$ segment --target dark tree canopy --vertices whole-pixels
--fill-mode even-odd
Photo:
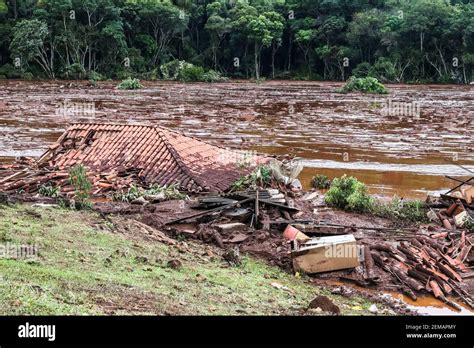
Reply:
[[[88,79],[137,77],[145,79],[162,78],[160,66],[176,60],[185,61],[205,70],[212,69],[228,77],[237,78],[258,78],[346,80],[350,75],[375,77],[384,82],[413,82],[470,83],[474,78],[474,2],[464,0],[247,0],[0,0],[0,78],[49,78]]]

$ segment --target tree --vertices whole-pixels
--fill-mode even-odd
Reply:
[[[13,60],[20,58],[22,63],[28,64],[33,61],[37,63],[50,78],[54,78],[53,51],[49,50],[45,47],[45,40],[48,35],[47,23],[34,19],[32,20],[23,20],[16,24],[12,30],[13,34],[13,38],[10,47],[12,59]]]
[[[275,76],[275,57],[277,50],[281,47],[282,43],[282,38],[284,26],[284,20],[282,16],[278,13],[274,11],[266,12],[266,16],[269,21],[269,28],[271,39],[271,45],[272,49],[271,54],[272,78],[276,77]]]
[[[311,66],[309,62],[308,55],[313,45],[316,35],[316,31],[314,27],[316,23],[314,19],[310,17],[307,17],[301,20],[295,20],[292,25],[293,29],[295,32],[295,40],[303,53],[305,67],[311,76],[312,71]]]
[[[214,69],[217,70],[218,68],[218,62],[217,53],[219,49],[221,42],[226,34],[230,32],[231,26],[230,19],[225,17],[222,4],[218,2],[214,2],[207,5],[207,9],[209,16],[205,25],[206,30],[210,33],[212,53],[213,57]]]
[[[172,54],[169,46],[174,36],[181,33],[187,28],[187,24],[189,20],[189,16],[183,11],[168,1],[153,1],[143,0],[143,2],[139,2],[141,7],[139,14],[145,22],[151,26],[151,34],[155,41],[156,45],[156,49],[152,59],[152,64],[157,65],[165,59],[165,53]]]

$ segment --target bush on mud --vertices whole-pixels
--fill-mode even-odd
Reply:
[[[389,203],[384,203],[378,201],[374,202],[371,212],[375,215],[382,217],[405,222],[416,223],[428,223],[430,219],[426,216],[428,211],[425,205],[422,201],[414,200],[404,200],[398,197],[394,197]]]
[[[344,87],[340,91],[345,92],[359,91],[365,93],[369,93],[384,94],[388,93],[388,91],[383,84],[379,82],[376,78],[371,77],[359,78],[351,76]]]
[[[374,200],[368,195],[366,185],[351,176],[344,175],[341,177],[333,180],[328,191],[325,196],[325,200],[328,205],[342,209],[361,212],[366,212],[370,210]]]
[[[163,79],[167,80],[189,82],[217,82],[226,80],[219,72],[212,70],[206,72],[203,67],[192,64],[185,61],[174,60],[160,66],[160,69]]]
[[[104,76],[101,74],[95,71],[92,70],[87,73],[88,80],[89,79],[91,81],[101,81],[105,80]]]
[[[132,90],[141,89],[142,87],[140,80],[139,80],[135,78],[131,78],[129,77],[121,82],[117,87],[118,89],[125,90]]]
[[[65,67],[61,75],[62,78],[80,80],[80,79],[84,79],[87,75],[85,68],[80,64],[78,63],[73,63],[75,64],[68,65]]]
[[[328,205],[346,210],[369,213],[381,217],[408,223],[425,223],[429,222],[427,215],[427,209],[425,205],[422,201],[414,200],[405,200],[395,197],[388,203],[375,199],[368,194],[366,185],[355,178],[344,175],[339,178],[335,178],[331,184],[330,188],[326,194],[325,200]]]

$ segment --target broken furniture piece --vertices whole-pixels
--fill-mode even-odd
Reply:
[[[292,249],[291,253],[294,271],[301,272],[310,274],[352,268],[359,266],[359,256],[357,244],[353,235],[338,235],[325,237],[313,238],[302,241],[295,238],[292,242]]]

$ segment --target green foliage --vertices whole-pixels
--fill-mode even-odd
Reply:
[[[352,75],[357,78],[364,78],[368,76],[371,70],[371,66],[370,63],[366,62],[363,62],[359,64],[352,70]]]
[[[468,217],[468,218],[464,224],[464,227],[468,232],[473,233],[474,233],[474,219],[470,217]]]
[[[179,74],[179,80],[184,82],[188,82],[203,81],[203,77],[205,73],[204,69],[202,67],[193,65],[194,64],[186,64],[181,70]]]
[[[114,200],[119,201],[126,201],[130,202],[138,198],[143,196],[143,192],[140,189],[140,188],[133,184],[132,184],[125,193],[115,193],[114,196]]]
[[[54,77],[54,72],[50,62],[48,60],[48,56],[46,51],[44,48],[45,42],[49,33],[47,23],[36,19],[29,20],[25,20],[19,21],[12,30],[13,36],[10,46],[12,60],[20,59],[22,66],[24,66],[33,61],[37,62],[49,77]]]
[[[34,77],[32,73],[30,72],[23,72],[20,74],[20,78],[26,80],[30,81],[34,79]]]
[[[48,184],[44,185],[41,185],[38,191],[39,195],[46,197],[56,198],[59,197],[60,193],[60,188],[58,187],[53,187],[52,185]]]
[[[345,175],[339,178],[335,178],[332,182],[328,191],[325,196],[325,200],[328,205],[343,209],[361,212],[366,212],[370,210],[374,201],[367,192],[367,187],[361,182],[359,182],[356,178]]]
[[[331,183],[330,179],[325,175],[317,174],[319,175],[314,176],[312,179],[311,183],[313,187],[320,189],[327,189],[330,187]]]
[[[142,87],[140,80],[139,80],[135,78],[131,78],[129,77],[121,82],[117,87],[118,89],[125,90],[132,90],[141,89]]]
[[[62,77],[66,78],[67,79],[81,79],[85,78],[87,74],[85,69],[82,65],[78,63],[74,63],[74,64],[66,66],[62,75]]]
[[[70,182],[75,188],[75,197],[76,203],[75,207],[78,209],[90,207],[91,205],[89,200],[90,192],[92,188],[92,184],[87,176],[86,168],[82,165],[76,165],[69,170]]]
[[[237,191],[252,188],[254,189],[258,187],[266,187],[270,185],[272,181],[273,177],[273,173],[272,169],[268,166],[263,165],[256,168],[249,174],[240,178],[232,184],[231,189],[233,191]]]
[[[160,67],[173,60],[191,62],[193,66],[186,69],[180,78],[169,75],[166,79],[186,81],[219,81],[218,73],[237,78],[281,77],[308,80],[319,78],[330,80],[346,80],[346,76],[373,77],[382,82],[452,82],[468,84],[474,80],[474,31],[472,21],[474,17],[474,3],[470,1],[423,0],[411,1],[379,0],[370,2],[333,0],[318,1],[280,0],[225,1],[221,0],[195,1],[99,0],[29,1],[0,1],[0,66],[10,64],[36,77],[57,78],[83,78],[98,81],[89,72],[94,71],[112,79],[123,79],[132,76],[155,80],[161,72]],[[71,8],[75,11],[74,21],[69,18]],[[0,73],[8,78],[15,78],[14,74]],[[351,60],[349,67],[343,64],[346,58]],[[454,57],[459,61],[455,66],[451,61]]]
[[[372,77],[358,78],[352,76],[345,85],[342,89],[343,92],[347,92],[358,91],[365,93],[385,94],[389,92],[388,91],[383,84],[380,83],[377,79]]]
[[[353,76],[359,78],[372,77],[382,82],[397,82],[397,73],[396,68],[392,61],[384,57],[380,57],[373,66],[366,62],[358,64],[356,68],[352,72]]]
[[[4,75],[5,77],[9,79],[20,78],[21,76],[21,71],[18,71],[20,70],[14,68],[13,65],[9,64],[6,64],[0,67],[0,75]]]
[[[382,217],[398,221],[410,223],[425,223],[429,222],[427,215],[427,209],[425,205],[422,201],[412,200],[403,200],[395,196],[390,202],[386,203],[373,198],[368,194],[366,185],[360,182],[356,178],[345,175],[339,178],[335,178],[331,184],[330,188],[325,196],[325,200],[328,205],[342,209],[347,210],[371,214]]]
[[[400,221],[414,223],[428,223],[429,221],[427,214],[428,210],[425,205],[422,201],[414,200],[403,200],[395,196],[389,203],[379,202],[378,201],[374,203],[370,211],[375,215]]]
[[[212,70],[206,72],[204,68],[192,64],[185,61],[174,60],[160,66],[160,69],[163,79],[168,80],[180,81],[187,82],[216,82],[225,81],[226,79],[221,76],[221,74],[216,71]]]
[[[396,69],[392,61],[384,57],[379,57],[369,72],[369,76],[373,77],[377,79],[382,82],[396,82],[397,76]]]
[[[207,82],[223,82],[228,80],[226,77],[222,76],[222,74],[214,70],[210,69],[202,75],[202,81]]]

